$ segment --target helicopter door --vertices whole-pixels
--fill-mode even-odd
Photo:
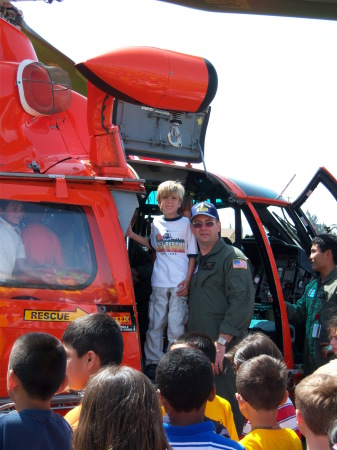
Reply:
[[[322,233],[331,232],[337,235],[337,208],[336,204],[337,200],[337,181],[332,174],[327,171],[324,167],[320,167],[313,178],[298,198],[294,201],[292,205],[295,212],[301,221],[311,239],[316,235]]]

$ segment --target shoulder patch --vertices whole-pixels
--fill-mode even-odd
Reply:
[[[234,259],[233,262],[233,268],[236,269],[247,269],[247,261],[246,261],[242,259]]]

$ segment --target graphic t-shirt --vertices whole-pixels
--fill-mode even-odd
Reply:
[[[198,252],[196,240],[190,229],[190,221],[185,217],[178,217],[174,219],[165,219],[164,216],[154,218],[152,225],[150,240],[150,245],[156,252],[156,258],[152,275],[151,282],[152,286],[168,288],[177,286],[180,282],[186,278],[188,269],[189,256],[196,256]]]

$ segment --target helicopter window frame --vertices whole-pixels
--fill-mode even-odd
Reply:
[[[34,248],[36,240],[36,233],[43,227],[46,232],[45,236],[51,239],[55,249],[60,249],[62,256],[64,267],[55,265],[55,260],[53,267],[49,263],[38,267],[37,262],[32,255],[30,260],[27,259],[28,246],[25,250],[26,254],[26,262],[30,268],[38,274],[46,274],[45,278],[48,282],[38,278],[34,279],[31,275],[25,275],[24,273],[15,271],[15,266],[10,277],[0,276],[0,287],[13,288],[26,288],[72,291],[84,290],[93,282],[97,274],[97,263],[95,251],[87,216],[83,208],[77,205],[44,202],[39,203],[22,201],[24,211],[24,215],[20,221],[18,229],[23,245],[26,234],[33,229],[31,225],[37,224],[36,231],[30,234],[31,244],[30,250]],[[61,230],[57,228],[57,223],[63,223],[65,219],[64,214],[76,214],[80,221],[78,225],[82,228],[76,232],[74,217],[68,216],[68,233],[71,239],[75,241],[75,237],[82,234],[83,243],[87,247],[85,251],[90,261],[87,260],[87,267],[85,270],[85,257],[84,252],[76,261],[81,261],[82,267],[79,265],[67,266],[68,261],[75,261],[74,257],[67,259],[64,251],[67,246],[64,234]],[[26,238],[27,246],[29,241],[29,234]],[[81,252],[81,248],[77,248],[77,253]],[[28,214],[34,215],[29,219]]]

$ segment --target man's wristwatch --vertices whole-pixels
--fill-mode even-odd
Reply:
[[[219,343],[221,345],[226,346],[227,344],[227,340],[221,336],[219,336],[218,340],[217,338],[217,343]]]

